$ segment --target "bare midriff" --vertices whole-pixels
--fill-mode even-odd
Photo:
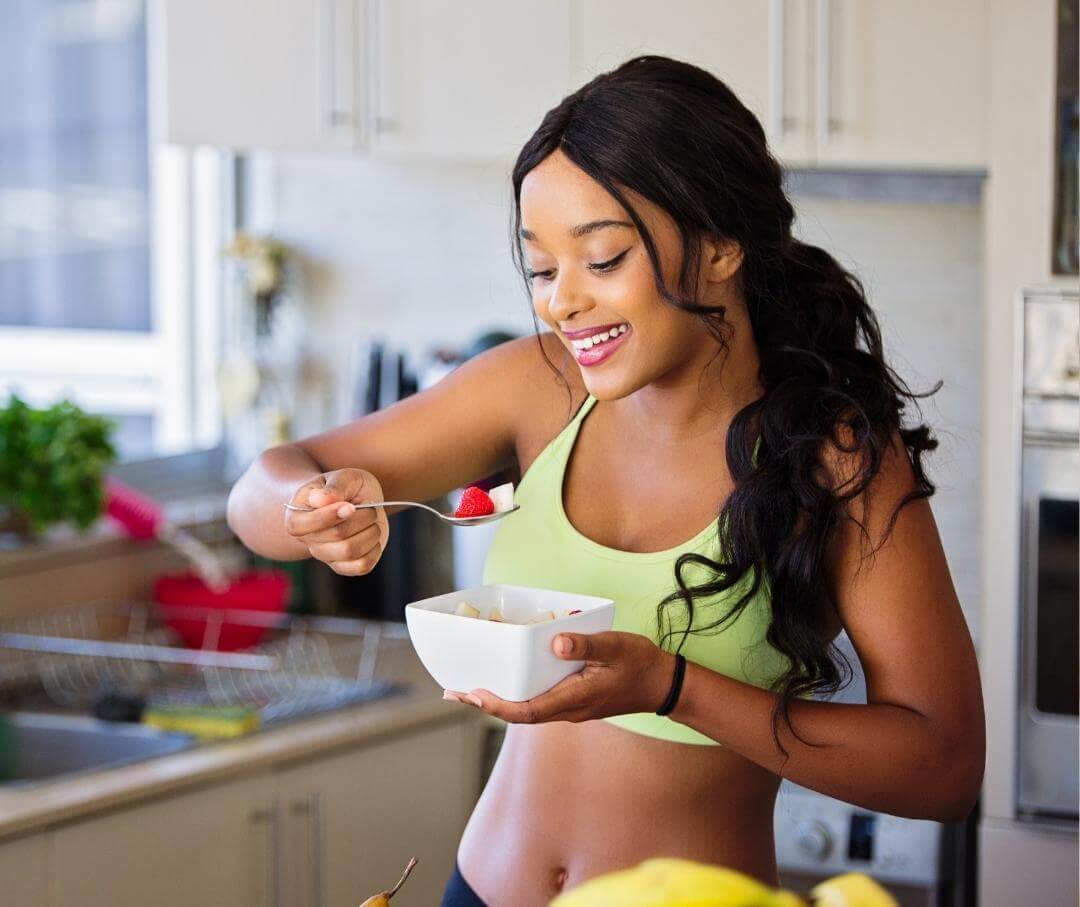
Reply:
[[[646,858],[661,856],[679,857],[733,868],[775,887],[777,880],[773,835],[773,809],[779,778],[724,747],[678,743],[634,733],[597,719],[581,723],[551,722],[533,725],[511,724],[490,777],[463,834],[457,855],[462,875],[489,907],[541,907],[557,894],[602,873],[632,867]]]

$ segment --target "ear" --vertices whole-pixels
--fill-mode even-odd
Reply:
[[[743,260],[743,252],[741,246],[735,240],[716,237],[711,237],[703,239],[702,246],[702,259],[703,277],[712,282],[724,282],[731,278],[739,269]]]

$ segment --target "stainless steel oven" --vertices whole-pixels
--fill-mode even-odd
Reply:
[[[1078,534],[1078,499],[1080,495],[1080,299],[1074,291],[1055,290],[1025,292],[1023,306],[1022,495],[1020,581],[1020,672],[1018,696],[1016,806],[1019,818],[1076,822],[1078,807],[1078,602],[1080,595],[1080,538]]]

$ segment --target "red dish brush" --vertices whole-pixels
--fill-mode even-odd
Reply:
[[[156,501],[110,477],[105,482],[106,502],[105,513],[117,523],[133,538],[140,540],[155,538],[173,547],[185,556],[208,587],[222,593],[229,585],[229,580],[220,558],[206,545],[190,534],[168,522],[161,507]]]
[[[166,624],[178,634],[187,647],[229,651],[247,648],[260,642],[272,621],[222,620],[220,626],[206,633],[211,610],[278,613],[284,610],[290,593],[289,576],[281,570],[252,570],[229,576],[217,554],[198,539],[167,521],[160,505],[148,496],[109,477],[106,481],[106,514],[121,526],[132,538],[143,540],[155,538],[177,549],[193,564],[194,572],[171,574],[159,577],[154,584],[154,600],[161,608]]]

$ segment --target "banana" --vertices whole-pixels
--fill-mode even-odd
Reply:
[[[549,903],[549,907],[701,907],[805,907],[804,902],[793,894],[769,888],[741,873],[729,869],[677,858],[654,858],[643,861],[635,867],[598,876],[558,896]]]
[[[849,873],[828,880],[819,884],[811,891],[814,907],[898,907],[897,903],[889,894],[870,878],[862,874]]]

